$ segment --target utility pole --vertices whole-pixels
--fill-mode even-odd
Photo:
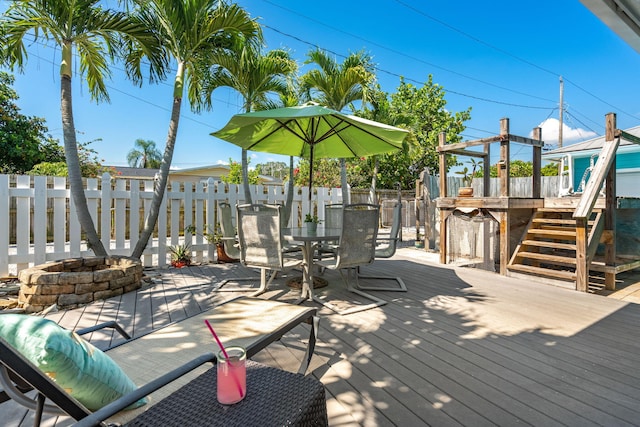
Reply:
[[[563,145],[563,115],[564,109],[563,96],[564,88],[563,79],[561,75],[559,79],[560,83],[560,87],[559,106],[559,125],[558,144],[558,148],[561,148]]]

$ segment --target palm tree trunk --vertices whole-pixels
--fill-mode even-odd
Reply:
[[[350,203],[349,198],[348,185],[346,167],[346,162],[344,158],[340,158],[341,178],[341,184],[343,200],[343,205],[346,205]]]
[[[154,189],[154,193],[149,212],[145,219],[144,226],[139,239],[133,251],[131,256],[140,259],[156,225],[159,214],[160,208],[166,188],[176,140],[181,108],[181,104],[182,98],[174,98],[173,102],[172,111],[167,139],[165,150],[159,172],[159,179],[155,182]]]
[[[243,186],[245,197],[245,203],[252,204],[252,198],[250,190],[248,174],[248,165],[247,150],[242,148],[242,164],[241,162],[242,174]]]
[[[161,204],[164,196],[176,141],[181,109],[182,96],[184,91],[184,83],[185,69],[184,62],[179,62],[174,84],[172,110],[165,149],[159,171],[159,177],[154,186],[154,193],[149,212],[145,219],[144,226],[139,239],[133,251],[131,256],[135,258],[141,257],[155,228],[159,214]]]
[[[252,204],[252,198],[250,190],[248,172],[248,154],[247,150],[243,148],[241,155],[241,164],[242,174],[243,186],[245,197],[245,203]],[[247,104],[245,108],[245,113],[251,112],[251,105]]]
[[[377,204],[376,190],[377,184],[377,176],[378,172],[379,164],[378,156],[374,156],[374,167],[371,182],[369,198],[369,203],[373,204]]]
[[[283,215],[284,215],[283,222],[284,224],[288,225],[291,217],[292,205],[293,201],[294,189],[294,176],[293,172],[294,168],[294,157],[290,155],[289,178],[289,182]]]
[[[61,112],[65,154],[71,195],[73,199],[81,229],[85,232],[88,246],[97,256],[107,256],[108,254],[103,245],[98,235],[87,205],[82,178],[78,153],[74,121],[73,117],[72,100],[71,77],[64,69],[61,69]],[[110,208],[102,206],[103,210]]]

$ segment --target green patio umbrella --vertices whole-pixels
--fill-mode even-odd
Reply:
[[[381,123],[342,113],[319,105],[308,104],[302,106],[273,109],[234,115],[224,128],[210,134],[248,150],[308,158],[310,162],[309,196],[310,200],[313,181],[313,158],[339,158],[364,157],[399,150],[409,131]]]

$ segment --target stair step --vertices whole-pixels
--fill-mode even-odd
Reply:
[[[575,227],[576,225],[576,220],[572,219],[560,219],[541,217],[543,218],[534,218],[532,222],[536,224],[546,224],[565,225],[569,225]],[[594,224],[594,221],[588,221],[588,225],[591,226]]]
[[[541,247],[555,249],[560,249],[576,251],[576,245],[574,244],[563,243],[555,242],[551,242],[535,240],[524,240],[521,245]]]
[[[575,223],[573,227],[571,227],[560,225],[543,225],[539,227],[533,228],[531,229],[536,230],[550,230],[567,231],[571,231],[575,232],[576,228]]]
[[[541,212],[556,213],[554,212],[561,213],[573,213],[575,210],[575,208],[540,208],[536,209],[536,212]]]
[[[561,270],[555,270],[538,267],[530,266],[518,264],[507,265],[507,269],[510,270],[532,274],[539,275],[556,278],[564,280],[576,281],[576,275],[574,272]]]
[[[575,240],[576,236],[576,232],[574,228],[574,230],[558,230],[536,229],[529,229],[528,234],[538,237],[551,238],[563,239],[568,240]]]
[[[535,210],[537,211],[535,212],[555,213],[553,212],[562,213],[573,213],[575,210],[575,208],[539,208]],[[602,211],[603,210],[599,208],[596,208],[592,209],[593,214],[594,213],[598,213]]]
[[[533,259],[543,261],[550,263],[566,265],[575,266],[576,264],[576,257],[568,257],[559,255],[555,255],[547,254],[536,252],[519,252],[516,256],[527,259]]]

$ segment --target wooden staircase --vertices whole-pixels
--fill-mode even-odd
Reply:
[[[528,225],[521,242],[517,247],[507,266],[510,272],[536,276],[546,280],[560,281],[568,284],[573,281],[572,287],[575,287],[578,266],[577,245],[577,232],[578,222],[572,217],[575,209],[549,208],[542,208],[535,211]],[[595,254],[602,232],[604,224],[604,216],[601,209],[594,209],[587,221],[588,235],[587,255],[584,261],[584,268],[588,269]]]

